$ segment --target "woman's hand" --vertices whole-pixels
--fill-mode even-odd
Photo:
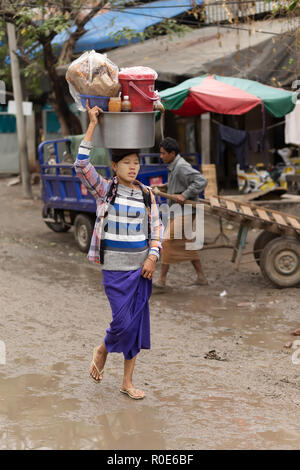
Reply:
[[[155,271],[157,258],[155,255],[149,255],[147,259],[145,261],[142,268],[142,275],[143,277],[148,279],[151,280]]]
[[[84,140],[88,142],[92,142],[93,138],[93,135],[98,123],[98,120],[99,114],[103,112],[103,111],[100,107],[96,106],[91,109],[89,107],[88,102],[88,98],[86,101],[86,106],[89,116],[90,122],[85,135]]]
[[[95,127],[98,123],[98,118],[101,112],[102,113],[103,111],[101,107],[95,106],[93,108],[89,108],[88,99],[86,101],[86,106],[88,113],[90,121],[90,124],[94,125]]]

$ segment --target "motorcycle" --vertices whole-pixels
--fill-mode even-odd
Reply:
[[[276,188],[287,189],[287,182],[286,177],[291,174],[300,173],[300,158],[296,157],[292,157],[293,149],[287,147],[280,149],[272,151],[277,152],[283,161],[278,163],[275,165],[269,165],[266,169],[263,163],[259,163],[253,166],[248,166],[245,170],[241,170],[239,164],[237,164],[237,175],[239,192],[240,191],[245,194],[258,191],[265,191]]]
[[[273,179],[268,171],[264,169],[264,164],[259,163],[254,166],[249,166],[244,170],[240,169],[240,165],[237,163],[237,173],[238,185],[239,191],[245,194],[258,191],[266,191],[275,188],[277,185]]]

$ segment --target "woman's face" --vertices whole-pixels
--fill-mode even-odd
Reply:
[[[125,183],[129,184],[133,182],[136,178],[140,169],[140,164],[139,157],[135,154],[130,154],[121,159],[119,162],[112,162],[112,167],[121,183]]]

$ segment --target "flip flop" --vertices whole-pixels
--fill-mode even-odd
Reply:
[[[120,389],[120,392],[124,394],[126,394],[131,398],[137,400],[145,398],[145,394],[144,396],[137,396],[132,393],[133,392],[139,390],[134,388],[133,388],[130,388],[126,389]]]
[[[95,347],[93,351],[93,356],[92,363],[95,368],[96,368],[97,372],[99,375],[99,376],[103,374],[104,372],[104,367],[100,372],[97,366],[94,361],[95,355],[96,355],[95,352],[97,349],[97,347]],[[92,374],[91,372],[90,374],[91,378],[97,383],[99,383],[103,380],[101,379],[95,379]]]
[[[161,283],[158,281],[154,282],[153,280],[152,286],[160,290],[166,290],[166,285]]]

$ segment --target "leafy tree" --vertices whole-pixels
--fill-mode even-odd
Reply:
[[[11,85],[10,68],[7,58],[9,55],[6,31],[6,22],[10,22],[15,24],[17,34],[18,54],[22,67],[22,72],[26,85],[27,90],[37,96],[42,93],[41,78],[47,77],[51,87],[50,101],[59,119],[63,135],[82,133],[81,125],[77,116],[69,109],[66,98],[64,78],[58,75],[56,67],[71,62],[73,58],[75,43],[85,32],[85,25],[105,7],[110,8],[115,6],[119,9],[139,3],[135,0],[110,0],[108,5],[107,0],[21,0],[0,0],[0,40],[1,44],[0,53],[0,79],[5,80],[8,87]],[[166,20],[156,27],[150,28],[146,34],[141,34],[127,27],[115,35],[116,40],[122,36],[129,40],[137,36],[141,39],[146,39],[154,36],[169,33],[179,35],[189,29],[185,26],[177,24],[175,20]],[[67,30],[70,34],[60,51],[51,42],[56,35]]]
[[[5,80],[8,88],[11,84],[8,47],[6,32],[6,22],[13,22],[16,27],[19,59],[22,65],[22,72],[28,90],[38,96],[41,92],[41,78],[47,77],[51,88],[50,101],[59,119],[63,135],[82,133],[81,125],[77,116],[69,109],[65,94],[65,79],[57,74],[57,65],[67,64],[73,60],[75,43],[85,32],[85,25],[104,8],[115,8],[119,10],[127,6],[133,6],[139,3],[147,3],[147,0],[139,1],[133,0],[0,0],[0,79]],[[161,35],[177,36],[189,31],[188,25],[199,26],[203,19],[204,9],[194,2],[192,10],[187,11],[192,21],[183,22],[176,19],[169,19],[149,28],[143,33],[138,33],[129,27],[125,28],[114,36],[117,41],[122,36],[129,40],[137,36],[142,40]],[[282,12],[283,5],[287,12],[292,13],[298,10],[299,0],[287,0],[283,2],[274,2]],[[223,0],[222,5],[228,14],[228,21],[236,25],[239,21],[238,17],[232,17],[231,10],[239,2],[235,2]],[[51,43],[56,35],[64,31],[69,32],[69,36],[60,51]]]
[[[6,33],[6,22],[14,23],[17,31],[18,55],[23,66],[22,71],[29,89],[34,92],[38,93],[41,78],[46,75],[50,83],[51,90],[50,101],[59,119],[63,135],[78,134],[82,131],[79,119],[68,107],[63,84],[64,78],[59,76],[56,69],[57,65],[66,64],[72,61],[75,43],[85,32],[84,26],[107,4],[105,0],[90,1],[76,0],[61,0],[57,2],[44,0],[0,0],[0,41],[2,42],[0,55],[1,65],[0,78],[5,79],[8,85],[10,81],[7,73],[9,65],[7,60],[8,52]],[[71,32],[69,38],[64,44],[60,52],[53,46],[52,41],[57,34],[67,30]]]

